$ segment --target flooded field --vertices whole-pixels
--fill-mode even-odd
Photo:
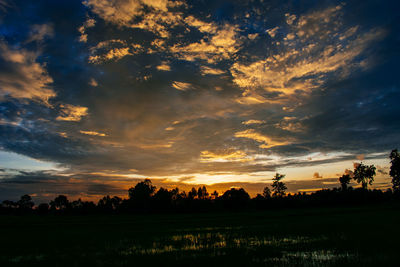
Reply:
[[[247,213],[152,215],[129,216],[125,215],[101,216],[5,216],[1,217],[1,240],[0,265],[5,266],[185,266],[314,266],[352,266],[357,265],[374,266],[378,264],[395,265],[400,231],[397,226],[400,221],[399,210],[396,206],[365,208],[296,210],[252,212]]]

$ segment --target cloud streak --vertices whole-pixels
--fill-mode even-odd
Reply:
[[[267,183],[276,171],[287,172],[288,180],[311,179],[316,171],[322,177],[332,177],[351,166],[357,155],[365,154],[365,160],[378,160],[383,174],[387,172],[386,153],[397,146],[400,133],[399,109],[400,87],[398,75],[397,8],[392,2],[378,7],[376,3],[355,1],[339,4],[301,1],[297,4],[268,1],[235,1],[230,4],[158,0],[87,0],[69,3],[59,2],[50,5],[40,0],[28,7],[23,2],[18,9],[10,5],[1,8],[0,75],[0,149],[55,163],[66,170],[72,180],[64,180],[65,190],[72,192],[101,192],[101,185],[87,179],[85,187],[76,184],[72,174],[100,173],[104,184],[112,184],[109,190],[116,190],[122,178],[114,174],[133,175],[137,178],[149,177],[178,184],[218,184],[222,187],[234,182],[244,183],[251,189],[254,183]],[[300,190],[322,188],[325,184],[315,181],[292,186]],[[49,182],[49,191],[57,191]],[[29,186],[21,184],[18,192]]]

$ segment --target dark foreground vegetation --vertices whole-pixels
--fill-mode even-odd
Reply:
[[[64,195],[57,196],[53,201],[35,206],[29,195],[23,195],[18,202],[3,201],[0,211],[0,266],[206,266],[378,266],[397,266],[400,235],[400,155],[396,149],[390,153],[391,164],[392,188],[385,191],[367,189],[374,179],[376,167],[362,164],[355,165],[355,169],[339,178],[340,187],[308,194],[303,193],[287,194],[283,175],[276,173],[270,188],[266,187],[261,194],[251,199],[245,190],[233,188],[220,195],[216,192],[208,194],[206,187],[194,188],[188,193],[175,189],[169,190],[162,188],[157,190],[147,178],[128,190],[128,199],[106,196],[97,203],[79,200],[71,201]],[[361,184],[361,188],[354,189],[348,185],[352,179]]]
[[[29,215],[25,216],[3,215],[0,222],[0,266],[236,266],[398,266],[398,240],[400,240],[400,220],[399,205],[391,203],[354,207],[337,208],[333,207],[242,212],[220,212],[181,214],[103,215],[67,215],[59,216],[51,215],[43,216]]]

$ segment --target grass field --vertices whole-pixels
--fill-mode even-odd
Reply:
[[[86,216],[0,216],[0,266],[201,266],[352,266],[356,265],[369,266],[395,266],[398,260],[400,233],[400,207],[392,205],[346,208],[328,208],[288,210],[195,214],[181,214]]]

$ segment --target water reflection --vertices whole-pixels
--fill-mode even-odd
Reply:
[[[169,236],[156,240],[149,245],[145,246],[138,244],[132,245],[120,252],[125,255],[150,255],[182,251],[192,251],[213,250],[213,251],[225,249],[243,249],[248,250],[260,248],[289,248],[292,246],[296,246],[319,242],[326,240],[328,238],[324,236],[314,237],[302,236],[280,237],[271,236],[267,237],[249,236],[242,236],[234,235],[228,232],[208,232],[194,234],[188,233]],[[312,253],[306,252],[295,252],[285,254],[286,257],[305,257],[312,257],[316,258],[319,252]],[[327,257],[328,252],[324,252],[325,257],[321,254],[320,258]]]

